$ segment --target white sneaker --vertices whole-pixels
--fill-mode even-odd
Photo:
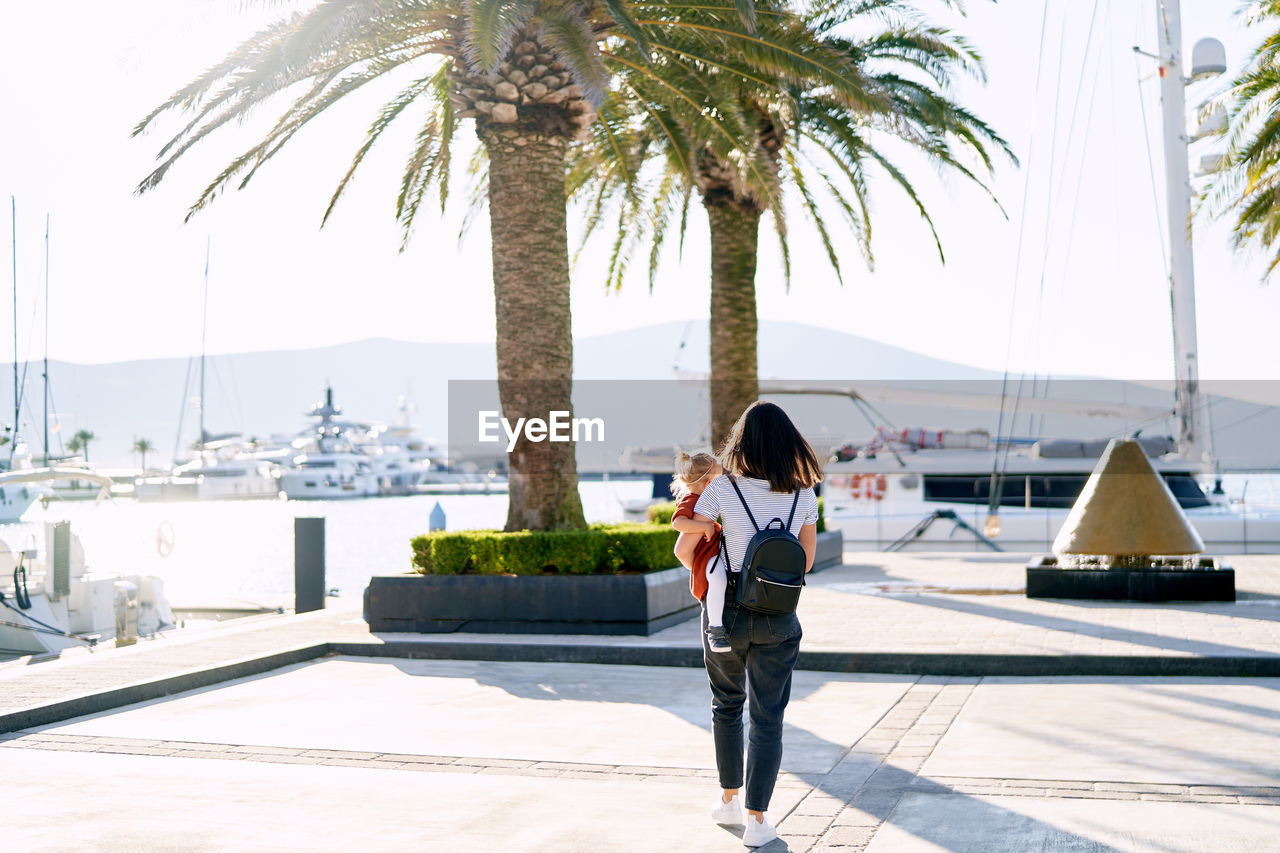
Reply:
[[[739,795],[735,794],[728,803],[723,802],[723,795],[717,796],[716,804],[711,811],[711,816],[716,823],[724,825],[742,825],[744,821]]]
[[[778,837],[776,830],[766,816],[758,823],[754,815],[747,813],[745,817],[745,830],[742,841],[745,846],[752,847],[759,847],[768,843]]]

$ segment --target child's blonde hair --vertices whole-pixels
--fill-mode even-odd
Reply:
[[[690,493],[692,486],[704,478],[718,464],[718,460],[708,452],[699,452],[691,454],[682,451],[675,458],[676,469],[671,486],[672,494],[679,499]]]

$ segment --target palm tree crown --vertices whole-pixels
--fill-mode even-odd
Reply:
[[[1200,196],[1200,208],[1216,216],[1234,215],[1232,243],[1236,249],[1258,248],[1272,252],[1264,277],[1269,277],[1280,264],[1280,0],[1256,0],[1244,8],[1248,24],[1270,28],[1243,70],[1222,94],[1207,104],[1208,109],[1225,106],[1228,114],[1227,149],[1211,180]]]
[[[838,89],[819,77],[782,77],[755,70],[726,76],[720,67],[704,67],[705,93],[719,111],[729,106],[752,131],[756,168],[746,170],[739,150],[722,153],[697,129],[652,104],[664,102],[654,77],[683,76],[683,69],[647,68],[606,107],[631,118],[626,143],[639,161],[660,154],[646,184],[611,167],[613,139],[601,139],[579,168],[578,192],[589,197],[588,231],[600,227],[610,204],[617,213],[617,228],[606,280],[619,287],[628,262],[649,241],[649,280],[652,287],[661,245],[674,222],[683,241],[690,201],[695,191],[709,218],[712,245],[711,344],[712,442],[718,442],[744,407],[757,397],[755,286],[758,223],[768,212],[779,240],[788,286],[790,279],[789,235],[782,199],[789,190],[820,237],[830,263],[840,277],[842,258],[823,210],[835,209],[848,227],[868,268],[873,267],[870,177],[877,172],[909,196],[929,229],[940,258],[946,260],[932,217],[894,151],[904,147],[922,153],[933,167],[957,173],[989,192],[976,170],[991,172],[996,155],[1017,162],[1004,139],[947,93],[957,77],[968,75],[984,80],[981,57],[961,36],[922,21],[909,0],[836,0],[796,14],[776,6],[757,8],[761,33],[799,29],[812,35],[821,56],[834,55],[855,69]]]
[[[147,115],[134,130],[141,134],[171,110],[190,117],[160,149],[158,166],[138,186],[139,193],[157,186],[177,160],[215,131],[289,90],[299,92],[264,137],[237,157],[211,181],[190,207],[188,219],[230,185],[242,187],[309,122],[371,81],[403,74],[400,90],[380,108],[323,214],[325,222],[370,150],[392,124],[426,106],[396,194],[395,213],[406,241],[423,201],[435,190],[443,205],[448,196],[453,142],[462,121],[472,121],[483,146],[488,175],[482,183],[489,207],[496,311],[499,399],[506,418],[547,417],[550,411],[571,411],[572,342],[565,200],[569,148],[596,134],[614,135],[615,113],[598,114],[617,87],[661,89],[665,113],[692,130],[720,160],[736,163],[751,186],[768,193],[750,118],[730,102],[718,103],[700,75],[701,67],[722,68],[726,77],[761,80],[760,71],[797,84],[820,79],[853,105],[858,74],[850,59],[824,49],[801,27],[776,27],[754,33],[752,0],[355,0],[323,0],[309,11],[293,14],[259,32]],[[510,475],[507,530],[584,527],[572,445],[518,441],[508,459]]]

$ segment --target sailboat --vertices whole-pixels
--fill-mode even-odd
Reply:
[[[910,428],[893,431],[882,429],[864,446],[848,448],[826,467],[825,502],[827,525],[844,532],[846,548],[897,549],[912,546],[935,549],[1047,550],[1107,442],[1051,439],[1017,441],[1010,437]],[[1225,50],[1215,39],[1201,39],[1192,49],[1189,78],[1184,77],[1179,0],[1164,0],[1156,6],[1160,76],[1170,257],[1171,307],[1176,368],[1173,416],[1178,428],[1176,437],[1140,437],[1145,450],[1211,553],[1280,553],[1280,508],[1232,503],[1222,491],[1215,461],[1208,450],[1205,408],[1198,372],[1192,245],[1189,228],[1191,194],[1185,108],[1186,83],[1226,71]],[[822,393],[843,395],[856,402],[867,399],[861,388],[818,389],[781,384],[762,386],[762,394]],[[1050,405],[1054,400],[1022,401],[1023,408]],[[1140,420],[1142,412],[1116,412],[1112,415]]]
[[[237,433],[211,434],[205,428],[207,312],[211,239],[207,241],[204,273],[204,306],[202,316],[202,336],[199,369],[199,431],[193,458],[172,468],[168,474],[140,476],[135,481],[134,496],[142,501],[161,501],[203,499],[276,499],[280,492],[280,471],[276,463],[254,452]]]
[[[14,313],[14,354],[13,363],[14,403],[13,424],[6,435],[9,452],[7,461],[0,464],[0,524],[17,523],[34,502],[56,496],[58,492],[54,485],[63,482],[77,488],[86,483],[98,501],[108,496],[114,483],[109,477],[84,464],[49,465],[47,415],[45,419],[45,432],[43,465],[37,466],[27,445],[20,433],[22,386],[18,364],[16,198],[11,197]],[[45,240],[46,247],[45,270],[46,318],[47,314],[49,232],[47,218]],[[48,360],[46,351],[44,366],[46,414],[48,409]]]
[[[135,575],[119,577],[93,571],[86,561],[83,547],[67,522],[21,523],[21,517],[35,500],[53,495],[49,484],[60,482],[91,483],[98,486],[98,501],[110,495],[113,479],[85,465],[49,465],[47,416],[45,427],[44,466],[35,466],[29,451],[16,430],[20,421],[22,396],[17,355],[16,202],[14,198],[14,292],[15,296],[14,423],[9,435],[8,469],[0,473],[0,657],[52,657],[73,646],[90,646],[115,636],[118,646],[135,642],[138,635],[151,636],[175,623],[160,578]],[[44,370],[46,385],[45,408],[48,412],[48,361],[46,352]],[[48,226],[46,222],[46,318],[48,283]]]

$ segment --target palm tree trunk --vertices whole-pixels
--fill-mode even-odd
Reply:
[[[718,449],[734,423],[746,407],[758,398],[757,349],[757,324],[755,281],[760,212],[734,203],[706,204],[710,225],[711,257],[710,357],[711,368],[711,436],[713,447]]]
[[[566,217],[565,172],[565,141],[512,130],[489,130],[483,137],[489,156],[489,204],[496,313],[498,388],[503,416],[514,426],[519,418],[549,419],[552,412],[566,412],[572,417],[572,339]],[[522,434],[509,456],[509,508],[505,530],[553,530],[585,527],[572,442],[532,441]]]

